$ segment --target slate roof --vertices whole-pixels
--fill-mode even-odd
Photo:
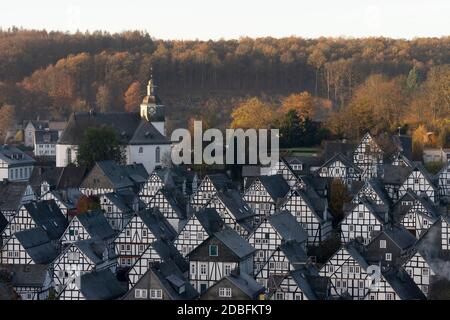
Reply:
[[[254,253],[255,249],[242,237],[234,230],[227,226],[225,226],[221,231],[215,232],[213,236],[220,241],[237,256],[242,259]]]
[[[383,276],[398,296],[403,300],[426,300],[426,297],[406,271],[403,269],[391,269],[381,273]]]
[[[10,166],[33,165],[36,161],[30,156],[18,148],[6,145],[0,145],[0,160],[4,161],[5,162]]]
[[[104,194],[105,197],[123,213],[127,213],[132,212],[132,209],[123,197],[119,194],[115,192],[111,192],[113,193],[108,193]]]
[[[327,200],[324,198],[318,196],[318,195],[314,196],[310,196],[311,192],[300,189],[298,189],[293,192],[292,196],[300,196],[305,202],[319,221],[322,222],[326,220],[329,220],[330,216],[325,219],[324,214],[324,213],[327,208]],[[290,199],[286,199],[287,202]]]
[[[58,131],[54,130],[38,130],[36,131],[35,132],[35,143],[38,144],[56,144],[58,140],[59,136]]]
[[[369,199],[362,199],[357,203],[345,203],[344,205],[344,209],[345,217],[346,217],[352,213],[354,209],[359,205],[357,204],[364,204],[373,215],[381,224],[385,224],[389,222],[389,207],[385,205],[378,205],[374,203]]]
[[[284,254],[290,263],[293,265],[294,269],[296,269],[300,267],[305,264],[308,260],[308,256],[303,247],[303,244],[296,241],[285,241],[279,248]]]
[[[261,175],[261,167],[256,165],[244,165],[242,168],[242,177],[256,177]]]
[[[86,213],[80,214],[76,216],[79,221],[86,230],[93,240],[101,240],[105,241],[114,238],[115,234],[114,230],[111,227],[102,211],[98,210],[94,210]]]
[[[355,173],[361,173],[362,171],[359,167],[354,164],[349,158],[345,156],[341,153],[336,153],[333,157],[329,158],[329,160],[324,163],[318,170],[322,169],[321,168],[330,166],[333,163],[337,161],[340,161],[345,167],[354,169]]]
[[[41,228],[33,228],[24,231],[16,232],[13,237],[16,237],[33,261],[37,264],[48,264],[54,260],[58,254],[57,250],[53,244],[45,231]]]
[[[144,223],[150,230],[156,239],[163,239],[171,241],[175,239],[177,233],[166,219],[156,207],[151,209],[144,210],[137,213]]]
[[[309,300],[320,300],[327,299],[329,295],[329,291],[331,286],[331,282],[328,277],[320,276],[318,272],[314,267],[310,266],[303,266],[299,268],[290,272],[289,276],[290,275],[302,292],[307,298]]]
[[[128,176],[128,172],[125,169],[125,167],[120,165],[116,162],[112,160],[108,160],[106,161],[102,161],[96,162],[95,167],[91,171],[99,168],[101,171],[111,184],[114,189],[129,188],[133,187],[135,185],[132,179]],[[89,173],[88,175],[81,185],[82,188],[87,188],[91,187],[96,188],[100,186],[96,185],[90,185]]]
[[[384,234],[393,241],[396,246],[397,246],[403,251],[413,248],[416,243],[417,239],[408,231],[404,227],[400,225],[399,226],[387,226],[371,241],[375,242],[382,234]]]
[[[435,221],[440,217],[442,213],[440,208],[436,207],[436,206],[426,194],[419,195],[412,191],[413,190],[408,189],[406,193],[396,202],[392,211],[394,216],[394,218],[397,222],[401,222],[407,212],[412,208],[414,204],[412,205],[403,205],[402,202],[406,196],[407,197],[411,198],[413,202],[418,202],[424,207],[428,214],[427,216],[432,218]],[[416,212],[419,214],[423,214],[422,212]]]
[[[132,113],[120,112],[99,113],[95,112],[77,112],[72,114],[66,127],[60,137],[58,143],[68,145],[80,145],[84,138],[86,129],[94,127],[98,128],[106,126],[112,128],[115,132],[117,137],[122,144],[144,144],[148,145],[155,144],[168,144],[171,142],[160,133],[151,123],[141,119],[140,114],[136,112]]]
[[[0,234],[2,233],[7,226],[8,225],[8,221],[7,220],[1,212],[0,213]]]
[[[272,199],[276,201],[286,196],[290,189],[289,186],[281,174],[277,175],[263,176],[258,177],[259,180],[266,190]]]
[[[48,265],[42,264],[36,264],[20,265],[18,264],[14,265],[8,264],[10,265],[0,265],[0,270],[4,270],[8,272],[11,276],[11,282],[12,286],[17,287],[41,287],[43,286],[48,273]]]
[[[363,188],[367,186],[370,186],[374,192],[378,195],[385,205],[388,206],[392,204],[392,202],[384,187],[382,183],[379,179],[375,178],[371,178],[371,179],[365,182],[359,181],[354,181],[352,184],[352,188],[351,193],[355,195]]]
[[[382,166],[382,180],[384,184],[395,185],[402,185],[404,181],[405,181],[412,171],[413,170],[409,167],[401,167],[386,164]]]
[[[130,164],[125,166],[124,166],[126,173],[127,171],[128,176],[134,183],[139,184],[144,184],[147,180],[149,176],[149,174],[143,165],[144,164]]]
[[[104,253],[108,253],[108,259],[111,259],[114,254],[110,248],[105,242],[97,240],[91,239],[82,240],[73,243],[74,247],[75,246],[92,261],[95,265],[101,264],[104,260]],[[70,248],[70,246],[67,247]]]
[[[25,192],[29,184],[26,182],[14,182],[4,181],[0,183],[0,211],[7,211],[18,210],[22,203],[22,199]]]
[[[128,284],[127,282],[119,282],[113,273],[108,269],[97,272],[96,271],[84,274],[80,277],[80,291],[86,300],[112,300],[117,299],[121,297],[127,292]]]
[[[37,226],[42,228],[47,234],[51,240],[55,240],[60,238],[64,232],[68,225],[67,219],[65,217],[54,200],[49,200],[47,201],[43,201],[37,202],[33,201],[24,205],[25,208]]]
[[[229,189],[233,189],[235,187],[232,181],[227,175],[220,173],[216,173],[214,174],[208,174],[207,176],[217,191],[224,191]]]
[[[204,208],[194,213],[195,216],[198,220],[204,229],[206,233],[210,236],[216,232],[222,230],[225,224],[216,209],[210,208]]]
[[[232,271],[230,275],[226,276],[225,278],[237,287],[243,292],[252,300],[256,300],[260,294],[264,293],[265,289],[262,285],[257,282],[254,278],[245,273],[241,272]],[[216,284],[220,286],[220,281]]]
[[[300,243],[307,241],[308,235],[304,228],[299,224],[294,216],[287,211],[283,211],[283,212],[272,215],[267,218],[272,227],[277,231],[284,241],[288,241],[293,240],[297,241]]]
[[[150,246],[156,251],[163,261],[172,261],[183,274],[189,270],[189,265],[188,263],[181,254],[172,243],[168,241],[163,239],[159,239],[151,244]]]
[[[191,284],[184,276],[182,272],[177,268],[176,264],[169,260],[161,263],[155,263],[147,272],[152,272],[159,280],[161,285],[172,300],[191,300],[196,299],[199,295],[197,291]],[[147,278],[143,275],[136,285],[143,281]],[[184,292],[180,293],[179,289],[184,286]]]
[[[187,214],[185,209],[186,207],[186,202],[185,204],[182,197],[177,197],[177,193],[172,190],[168,190],[164,188],[157,191],[163,195],[174,211],[179,219],[185,219],[187,218]]]
[[[340,153],[346,157],[348,157],[352,158],[353,154],[354,151],[358,144],[354,143],[345,142],[331,141],[325,141],[324,144],[323,157],[325,162],[327,161],[333,157],[337,154]]]
[[[218,197],[238,222],[251,218],[255,215],[254,214],[251,209],[248,205],[243,199],[239,192],[236,190],[230,190],[226,191],[221,191],[216,194],[216,197]]]

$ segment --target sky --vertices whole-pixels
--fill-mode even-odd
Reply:
[[[70,0],[66,1],[46,0],[0,0],[0,27],[4,29],[14,26],[30,29],[42,29],[74,32],[101,30],[116,32],[127,30],[142,30],[159,39],[234,39],[246,36],[251,37],[260,37],[269,36],[278,38],[292,36],[311,38],[326,36],[364,37],[381,36],[396,38],[435,37],[450,35],[450,0],[271,0],[129,0],[125,1],[103,0]]]

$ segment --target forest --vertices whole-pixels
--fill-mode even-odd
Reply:
[[[167,107],[170,127],[187,126],[194,118],[203,120],[209,126],[268,126],[278,124],[285,116],[287,122],[297,121],[286,117],[291,109],[296,109],[299,121],[314,120],[333,138],[358,138],[367,130],[375,132],[386,131],[407,133],[413,135],[416,146],[449,146],[450,114],[450,37],[432,38],[420,38],[409,40],[382,38],[328,38],[306,39],[297,37],[281,38],[242,38],[234,40],[202,41],[174,41],[159,40],[144,32],[131,31],[114,34],[104,32],[68,33],[13,28],[0,31],[0,138],[4,138],[7,128],[13,123],[32,118],[66,119],[72,112],[93,109],[100,111],[136,111],[145,92],[145,88],[152,67],[159,96]],[[258,118],[252,110],[258,110]]]

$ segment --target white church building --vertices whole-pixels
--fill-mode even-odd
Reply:
[[[85,133],[88,128],[92,128],[109,127],[115,130],[118,138],[125,150],[126,160],[127,164],[142,163],[148,172],[152,172],[157,167],[163,165],[163,159],[170,156],[171,148],[171,143],[170,139],[166,137],[165,118],[165,109],[155,92],[155,87],[153,79],[150,79],[147,88],[147,95],[144,99],[140,107],[140,112],[117,112],[99,113],[94,111],[86,112],[76,112],[72,114],[56,145],[56,163],[57,167],[64,167],[71,163],[76,163],[78,146],[83,142]]]

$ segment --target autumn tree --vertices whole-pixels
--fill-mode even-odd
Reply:
[[[112,99],[110,91],[107,86],[103,85],[102,85],[98,88],[96,96],[96,102],[97,110],[101,112],[106,112],[111,109],[111,105]]]
[[[232,128],[241,128],[245,129],[252,128],[257,129],[264,128],[268,128],[272,122],[274,118],[274,114],[273,107],[265,103],[258,98],[254,97],[246,100],[237,106],[233,111],[231,115],[232,119],[232,123],[231,124]]]
[[[0,142],[3,143],[7,137],[7,133],[8,131],[14,123],[15,119],[15,110],[14,106],[9,105],[5,105],[0,108]]]
[[[79,199],[76,205],[76,209],[75,214],[77,215],[87,213],[88,211],[101,209],[100,208],[100,202],[98,197],[82,195]]]
[[[122,163],[125,158],[124,152],[121,146],[114,130],[109,127],[100,127],[98,128],[88,128],[85,133],[83,142],[80,144],[77,157],[77,164],[80,166],[84,166],[91,169],[97,161],[112,160]]]
[[[125,107],[125,111],[129,112],[133,112],[137,111],[142,101],[143,97],[143,95],[141,91],[141,86],[139,82],[135,80],[128,88],[124,95]]]
[[[314,105],[314,98],[307,92],[302,92],[302,93],[290,95],[282,99],[280,111],[286,113],[291,110],[295,110],[300,118],[308,118],[312,119],[315,114]]]

